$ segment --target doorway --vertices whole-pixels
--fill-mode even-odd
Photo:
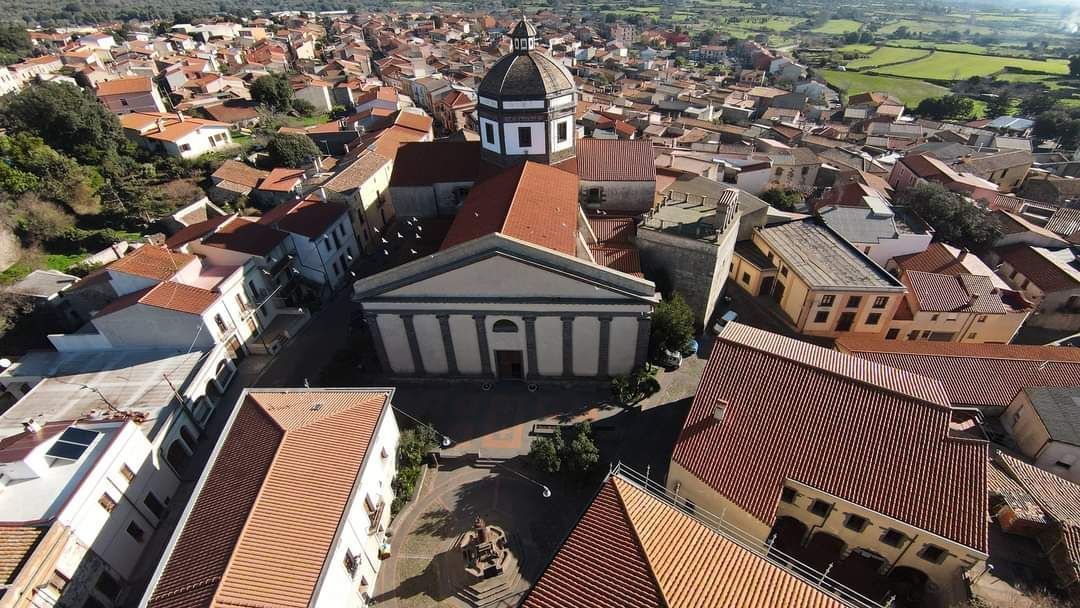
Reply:
[[[856,312],[848,312],[842,312],[838,320],[836,327],[836,331],[849,331],[854,322]]]
[[[758,295],[766,295],[771,292],[774,281],[774,277],[763,277]]]
[[[496,371],[499,379],[523,379],[524,373],[523,355],[522,351],[496,350],[495,355]]]

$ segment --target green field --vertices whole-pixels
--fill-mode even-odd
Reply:
[[[871,68],[881,66],[916,60],[928,55],[930,51],[920,49],[916,49],[889,47],[881,47],[867,56],[850,62],[845,65],[849,69],[858,69]]]
[[[950,19],[941,21],[921,20],[901,19],[885,25],[879,29],[879,33],[887,35],[895,32],[901,27],[906,27],[911,33],[933,33],[941,31],[952,31],[967,32],[971,34],[989,34],[993,32],[991,28],[967,24],[958,19]]]
[[[867,54],[871,53],[878,48],[876,45],[870,44],[850,44],[835,48],[838,51],[844,53],[852,52],[856,53]]]
[[[816,33],[834,35],[839,35],[859,30],[862,24],[858,21],[845,19],[832,19],[820,26],[811,30],[812,32]]]
[[[720,27],[736,28],[752,32],[784,32],[804,23],[807,20],[796,17],[745,17],[747,18],[729,19],[726,24],[722,23]]]
[[[869,75],[855,72],[848,72],[825,70],[820,73],[826,78],[827,82],[849,95],[871,91],[879,91],[891,94],[897,97],[909,107],[914,107],[922,100],[929,97],[938,97],[949,94],[949,89],[921,81],[908,79]]]
[[[1060,75],[1068,73],[1068,62],[1060,59],[1041,61],[1027,59],[966,54],[938,51],[923,59],[903,64],[884,67],[877,71],[883,74],[935,80],[953,80],[964,79],[974,76],[987,76],[1000,71],[1007,67],[1014,67],[1029,71]]]

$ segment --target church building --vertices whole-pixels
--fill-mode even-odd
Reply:
[[[582,205],[574,115],[577,96],[573,78],[563,64],[537,47],[536,29],[524,19],[512,32],[512,50],[494,65],[477,89],[481,142],[419,142],[401,148],[394,170],[400,188],[390,193],[400,217],[453,218],[437,251],[355,282],[353,299],[361,309],[383,370],[393,374],[462,376],[533,381],[546,378],[606,377],[629,372],[646,361],[651,312],[660,298],[653,283],[643,278],[637,251],[630,241],[636,220],[631,216],[587,215]],[[637,183],[646,173],[655,176],[651,152],[630,154],[644,167],[630,173]],[[615,166],[620,159],[602,151]]]

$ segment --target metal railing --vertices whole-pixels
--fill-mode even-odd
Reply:
[[[829,577],[833,564],[822,572],[783,552],[774,546],[775,534],[765,542],[725,520],[723,512],[718,516],[695,504],[693,511],[688,510],[676,494],[642,474],[618,462],[610,469],[608,477],[616,476],[678,510],[714,531],[727,540],[766,560],[833,598],[855,608],[892,608],[896,600],[891,596],[883,603],[877,602]]]

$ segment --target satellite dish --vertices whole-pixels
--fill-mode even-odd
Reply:
[[[12,365],[12,361],[10,359],[4,358],[0,358],[0,369],[6,369]]]

